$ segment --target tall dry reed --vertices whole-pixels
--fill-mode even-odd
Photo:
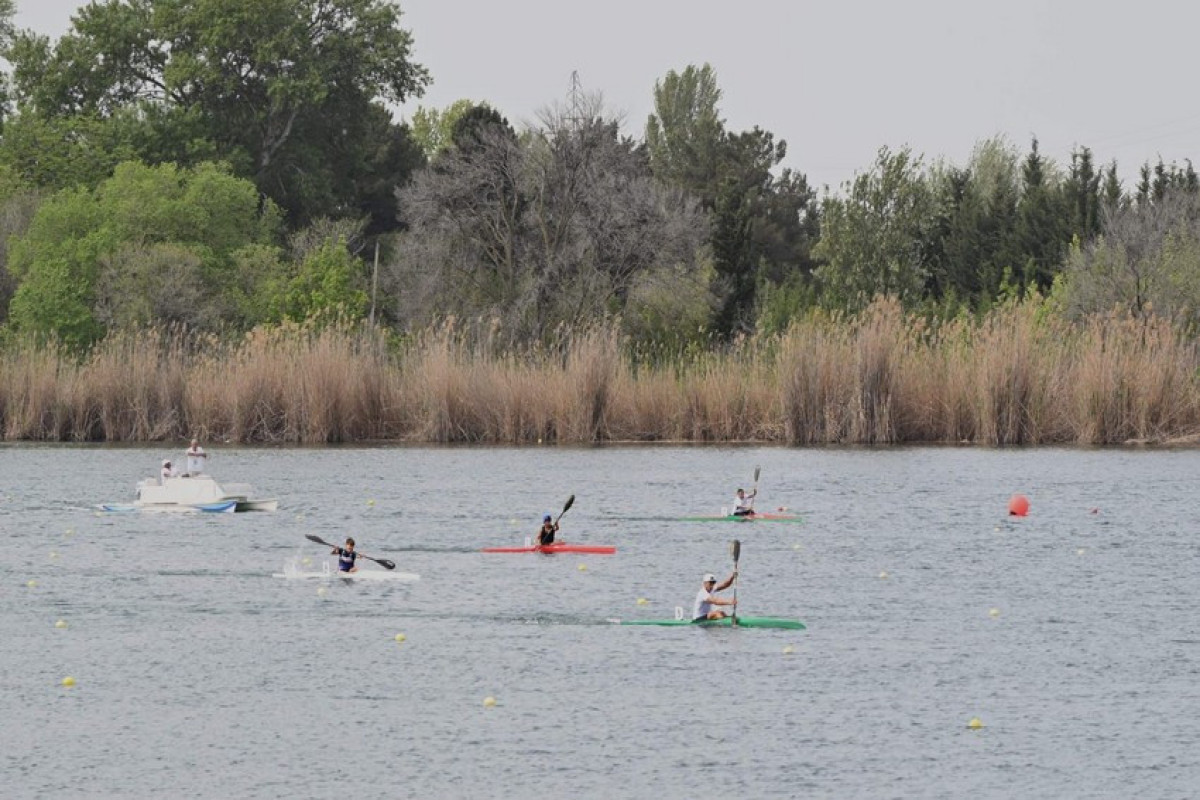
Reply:
[[[882,299],[854,319],[813,313],[777,336],[744,338],[705,350],[642,358],[611,325],[564,333],[540,346],[506,347],[478,330],[448,324],[396,342],[370,327],[297,325],[257,330],[233,341],[175,331],[139,331],[112,335],[83,360],[51,344],[12,342],[0,355],[0,429],[5,439],[111,441],[201,438],[249,442],[339,442],[372,440],[499,443],[641,441],[772,441],[800,445],[827,443],[970,442],[997,445],[1187,440],[1200,434],[1200,357],[1195,343],[1165,319],[1140,320],[1116,314],[1069,325],[1039,301],[1002,305],[978,320],[965,318],[934,325]]]

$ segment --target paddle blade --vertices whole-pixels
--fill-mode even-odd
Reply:
[[[387,570],[394,570],[396,566],[395,562],[387,559],[373,559]]]
[[[564,505],[561,514],[565,514],[567,510],[571,508],[575,500],[575,495],[572,494],[568,499]]]
[[[735,539],[731,543],[730,548],[731,556],[736,566],[740,556],[740,541]]]
[[[309,540],[319,544],[331,547],[335,546],[323,540],[319,537],[315,535],[311,534],[306,534],[305,538],[310,539]]]
[[[761,467],[756,466],[754,473],[754,483],[757,484],[759,480],[760,472]]]

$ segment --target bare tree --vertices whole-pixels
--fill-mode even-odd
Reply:
[[[706,224],[694,203],[654,181],[643,148],[620,136],[617,122],[603,118],[596,100],[542,112],[541,126],[518,136],[499,124],[478,133],[470,147],[452,147],[399,194],[402,214],[409,229],[387,274],[387,288],[399,298],[401,316],[412,324],[425,324],[438,314],[496,317],[510,337],[539,338],[556,325],[572,326],[627,310],[634,289],[653,275],[684,281],[698,274]]]
[[[1200,196],[1182,189],[1172,189],[1156,202],[1137,205],[1109,206],[1104,210],[1101,235],[1091,242],[1073,247],[1069,256],[1063,293],[1067,312],[1074,317],[1123,307],[1135,315],[1145,317],[1152,313],[1196,319],[1200,316]]]

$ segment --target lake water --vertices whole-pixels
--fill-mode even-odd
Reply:
[[[135,481],[183,449],[22,446],[0,446],[0,792],[1,797],[628,798],[1187,798],[1200,794],[1200,452],[1192,450],[789,449],[712,447],[210,449],[212,474],[279,498],[279,512],[235,515],[97,514],[99,502],[131,502]],[[611,618],[668,617],[694,599],[703,572],[728,575],[732,537],[741,540],[740,613],[800,618],[808,630],[706,630],[611,625]],[[423,576],[414,584],[323,583],[271,577],[290,559],[328,560],[306,532],[334,542],[352,534],[361,549]],[[522,543],[572,493],[578,499],[562,521],[561,539],[618,546],[617,556],[486,555],[478,547]],[[677,517],[718,512],[761,465],[758,507],[799,510],[806,524],[684,522]],[[1028,518],[1006,517],[1008,498],[1019,491],[1032,501]]]

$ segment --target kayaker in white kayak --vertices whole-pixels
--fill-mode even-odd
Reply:
[[[357,571],[356,560],[358,555],[355,551],[355,539],[348,537],[344,547],[334,547],[330,553],[339,555],[338,566],[339,572],[348,572],[352,573]]]
[[[165,485],[167,479],[176,476],[176,473],[172,466],[171,460],[163,460],[160,472],[160,484]]]
[[[754,514],[753,501],[757,494],[757,489],[754,489],[748,496],[743,488],[738,488],[736,494],[732,514],[735,516],[748,516]]]
[[[536,538],[536,544],[540,547],[546,546],[554,543],[555,539],[555,535],[559,529],[559,524],[553,521],[553,517],[550,513],[546,513],[543,517],[543,522]]]
[[[694,602],[692,618],[694,622],[704,619],[721,619],[727,616],[726,612],[715,606],[736,606],[736,599],[728,599],[717,597],[716,592],[723,591],[732,585],[738,574],[736,568],[729,577],[718,585],[715,577],[712,573],[705,574],[702,580],[702,588],[698,593]]]

